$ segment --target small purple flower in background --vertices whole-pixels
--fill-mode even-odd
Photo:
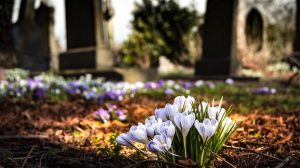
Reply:
[[[114,104],[111,104],[111,102],[108,106],[108,111],[111,112],[115,111],[117,108],[118,107]]]
[[[148,89],[154,89],[158,87],[158,84],[154,82],[149,82],[151,81],[145,83],[145,88]]]
[[[165,83],[163,79],[160,79],[157,83],[157,88],[161,88],[164,84]]]
[[[274,88],[265,87],[261,87],[256,89],[255,88],[254,93],[261,94],[274,94],[278,91]]]
[[[32,79],[28,79],[27,82],[27,84],[30,90],[34,90],[36,86],[36,82]]]
[[[38,88],[36,89],[35,89],[34,93],[33,98],[39,99],[44,98],[46,91],[46,89],[44,88]]]
[[[91,91],[85,91],[83,94],[86,100],[93,100],[98,99],[99,95],[95,92]]]
[[[37,88],[42,88],[44,85],[42,81],[41,80],[37,80],[29,79],[27,80],[27,84],[29,88],[31,91],[36,89]]]
[[[90,90],[88,85],[85,83],[78,81],[74,81],[70,82],[66,87],[66,90],[68,94],[72,95],[76,94],[80,94],[85,91],[89,91]]]
[[[165,94],[174,94],[175,93],[173,89],[169,88],[166,88],[164,91]]]
[[[183,85],[183,87],[187,89],[192,87],[193,85],[193,83],[191,82],[184,82]]]
[[[217,86],[212,82],[208,82],[206,83],[210,89],[213,89]]]
[[[96,112],[96,116],[100,118],[102,122],[106,123],[110,118],[110,115],[108,111],[102,108],[101,108],[97,111]]]
[[[122,109],[117,109],[115,112],[115,113],[117,116],[119,120],[122,120],[120,121],[126,120],[127,116],[125,113],[126,112]]]

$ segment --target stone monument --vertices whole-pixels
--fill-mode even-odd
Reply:
[[[211,75],[218,76],[227,76],[235,74],[236,70],[235,57],[235,50],[233,40],[235,37],[234,29],[236,8],[237,4],[237,0],[207,0],[207,8],[205,16],[205,20],[203,40],[203,52],[202,59],[196,63],[196,69],[195,74],[201,76],[207,76]]]
[[[60,63],[60,70],[75,69],[107,69],[112,67],[114,63],[113,55],[109,49],[109,44],[106,39],[107,39],[107,34],[105,33],[106,13],[104,12],[105,6],[106,1],[100,0],[65,0],[66,16],[67,49],[65,53],[60,54],[59,65]]]

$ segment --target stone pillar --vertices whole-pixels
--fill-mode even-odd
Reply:
[[[202,59],[198,62],[197,62],[195,71],[197,76],[212,76],[210,75],[219,76],[226,76],[235,75],[236,71],[235,50],[235,42],[234,44],[235,34],[234,28],[235,22],[235,17],[237,2],[237,0],[207,0],[207,8],[205,16],[203,43],[203,52]]]
[[[111,67],[113,64],[113,58],[111,53],[108,47],[104,42],[103,21],[104,23],[102,8],[102,0],[65,0],[66,16],[66,22],[67,44],[67,51],[60,55],[60,70],[71,69],[103,69]]]
[[[296,16],[296,28],[294,40],[294,53],[295,57],[299,60],[297,61],[300,61],[300,0],[297,0],[296,3],[297,3]]]
[[[96,36],[96,68],[99,69],[103,69],[112,67],[114,63],[112,52],[107,48],[109,48],[109,44],[108,35],[106,31],[107,29],[107,25],[105,20],[104,19],[103,12],[104,4],[102,0],[94,0],[95,24]]]

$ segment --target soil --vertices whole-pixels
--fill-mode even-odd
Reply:
[[[95,118],[94,113],[100,106],[96,103],[89,103],[81,99],[77,99],[56,103],[48,101],[42,102],[33,102],[29,101],[15,102],[8,100],[1,102],[0,107],[0,168],[5,167],[144,167],[166,167],[167,165],[175,167],[184,167],[184,165],[165,163],[160,161],[150,160],[145,160],[140,157],[136,157],[132,150],[126,149],[122,151],[123,155],[113,155],[110,151],[110,145],[107,140],[114,133],[118,133],[127,131],[131,125],[144,121],[145,117],[153,114],[155,108],[159,107],[163,107],[166,102],[173,102],[171,97],[159,100],[140,96],[133,99],[126,99],[120,102],[115,102],[118,106],[127,110],[129,117],[128,121],[124,122],[115,120],[107,123],[101,123]],[[284,160],[288,162],[282,167],[299,167],[300,163],[300,111],[290,111],[271,113],[266,113],[254,109],[247,114],[240,114],[234,111],[231,115],[239,124],[239,128],[231,137],[219,154],[218,158],[213,162],[213,167],[231,167],[230,164],[239,167],[273,167],[285,163]]]

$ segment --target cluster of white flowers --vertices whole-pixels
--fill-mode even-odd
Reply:
[[[184,156],[187,157],[186,150],[186,139],[192,127],[196,127],[195,128],[200,136],[199,140],[203,143],[207,142],[216,132],[219,126],[221,127],[220,132],[218,136],[222,136],[226,133],[228,133],[229,127],[235,127],[236,123],[228,117],[227,117],[225,109],[220,106],[210,106],[210,104],[205,102],[201,102],[199,106],[195,107],[196,106],[194,97],[187,96],[189,97],[179,96],[174,99],[174,104],[166,104],[164,108],[160,108],[155,110],[155,115],[151,116],[145,120],[145,124],[140,123],[137,125],[131,127],[128,133],[123,133],[118,136],[116,140],[120,144],[127,146],[136,148],[133,142],[137,142],[145,144],[147,149],[151,152],[158,154],[165,154],[178,155],[178,153],[172,153],[171,148],[172,148],[173,140],[175,135],[181,135],[184,148],[185,152]],[[200,116],[207,116],[205,117],[198,117]]]

